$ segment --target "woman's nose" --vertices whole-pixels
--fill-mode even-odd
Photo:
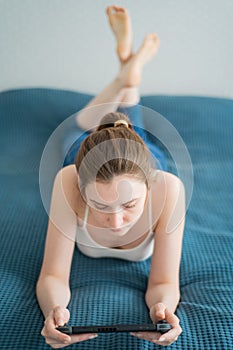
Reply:
[[[123,211],[117,211],[119,212],[115,212],[110,214],[109,213],[108,220],[110,227],[115,229],[120,228],[123,224]]]

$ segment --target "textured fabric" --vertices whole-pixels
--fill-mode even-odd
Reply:
[[[148,96],[142,98],[142,104],[156,110],[163,115],[174,125],[181,135],[190,153],[194,169],[194,191],[187,215],[180,272],[181,298],[177,312],[183,331],[177,342],[171,345],[169,349],[209,349],[213,350],[232,349],[233,324],[232,319],[233,304],[232,300],[233,290],[232,276],[233,270],[233,225],[232,216],[233,184],[233,137],[233,100],[198,97]],[[0,324],[0,346],[2,350],[51,349],[45,343],[40,333],[43,323],[43,317],[36,300],[35,287],[42,261],[47,223],[47,216],[40,198],[38,173],[41,155],[48,138],[56,127],[66,118],[89,102],[90,96],[76,92],[42,89],[28,89],[4,92],[0,94],[0,143],[1,147],[0,164],[1,243],[0,264],[1,277],[0,286],[1,313]],[[150,264],[150,259],[140,262],[130,262],[108,258],[102,259],[94,259],[86,257],[76,249],[72,263],[71,280],[72,297],[69,307],[71,314],[70,323],[84,325],[93,324],[150,322],[144,298]],[[111,334],[100,334],[97,339],[73,345],[67,349],[94,350],[145,350],[162,348],[146,341],[137,339],[127,334]],[[147,120],[148,125],[152,130],[158,126]],[[169,161],[169,171],[174,171],[173,162]],[[58,144],[58,157],[60,151]]]

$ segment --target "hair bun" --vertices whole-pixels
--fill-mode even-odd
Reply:
[[[112,128],[120,126],[123,126],[130,129],[133,129],[132,125],[130,121],[130,120],[126,114],[119,112],[111,112],[102,117],[102,118],[99,125],[97,129],[97,131],[99,131],[103,129]]]
[[[113,123],[114,128],[115,127],[117,127],[123,125],[127,127],[128,128],[129,127],[129,123],[125,120],[121,119],[118,120]]]

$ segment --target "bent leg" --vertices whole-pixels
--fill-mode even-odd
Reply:
[[[66,164],[71,164],[74,160],[74,154],[77,152],[81,142],[90,132],[96,130],[103,116],[107,113],[117,111],[119,107],[123,107],[127,104],[136,105],[139,101],[138,87],[141,81],[142,71],[143,66],[154,56],[157,51],[159,44],[159,39],[156,34],[152,33],[147,35],[138,51],[134,55],[131,50],[132,46],[132,36],[129,30],[129,16],[126,22],[124,16],[128,16],[126,11],[121,8],[114,6],[115,14],[108,13],[110,22],[117,39],[118,51],[118,56],[121,64],[119,72],[114,80],[86,105],[87,106],[76,114],[64,136],[63,149],[63,155],[67,160]],[[139,124],[140,126],[140,120],[136,123],[136,119],[140,116],[134,112],[134,120],[133,124]],[[66,149],[72,140],[75,144],[70,149]],[[69,155],[69,161],[67,158]],[[126,51],[128,52],[126,56]]]
[[[98,127],[101,118],[107,113],[117,111],[119,107],[128,106],[132,106],[136,105],[139,101],[139,95],[138,90],[135,86],[131,88],[122,88],[121,91],[120,99],[112,103],[104,103],[99,105],[95,105],[95,102],[106,98],[106,94],[104,93],[99,95],[95,98],[91,100],[90,105],[90,109],[89,114],[87,114],[88,110],[81,110],[86,114],[83,114],[84,118],[90,118],[90,122],[92,121],[93,126],[93,119],[97,120],[97,125]],[[62,138],[62,154],[64,161],[63,166],[69,165],[74,163],[75,157],[82,142],[90,133],[93,130],[85,130],[81,129],[77,123],[77,117],[73,116],[68,121],[68,125],[63,133]],[[133,120],[133,124],[140,124],[140,120],[136,120],[137,118]],[[135,112],[131,114],[136,116]],[[138,118],[140,118],[140,114],[138,114]],[[112,96],[115,97],[114,93]]]
[[[95,130],[103,116],[109,112],[114,112],[124,99],[125,93],[124,89],[131,87],[138,87],[140,84],[142,76],[142,70],[144,66],[156,53],[159,45],[159,40],[156,34],[152,33],[147,35],[138,51],[134,54],[131,57],[127,62],[121,64],[120,70],[116,77],[99,95],[92,99],[88,105],[83,110],[78,113],[76,118],[78,126],[86,130]]]

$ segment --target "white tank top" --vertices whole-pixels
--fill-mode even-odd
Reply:
[[[152,255],[154,247],[154,233],[152,227],[152,209],[151,190],[149,190],[148,197],[148,214],[149,228],[149,232],[145,239],[137,246],[133,248],[127,249],[121,249],[105,247],[97,243],[90,235],[86,227],[89,209],[88,205],[86,205],[85,213],[83,221],[83,225],[77,227],[76,238],[76,243],[80,251],[84,254],[90,257],[95,258],[115,258],[127,260],[132,261],[139,261],[147,259]]]

